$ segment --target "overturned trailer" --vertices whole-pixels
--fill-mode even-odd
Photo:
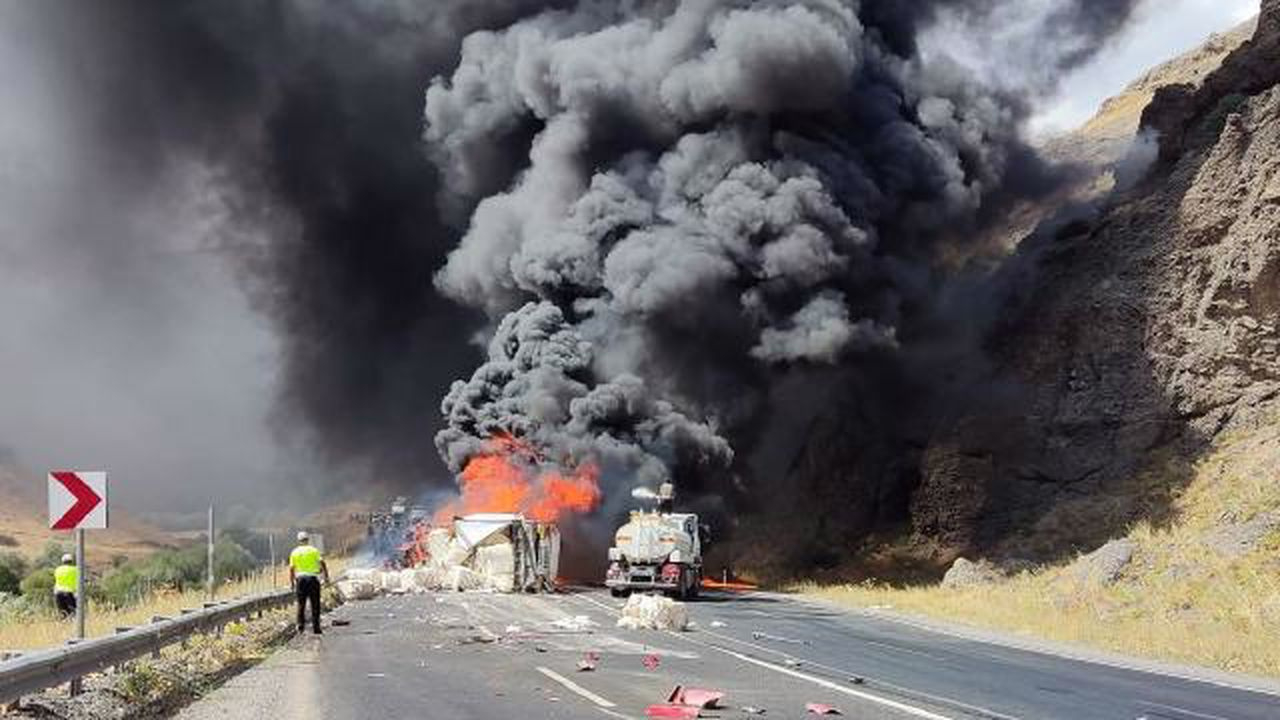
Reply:
[[[338,583],[339,593],[346,599],[364,599],[380,593],[404,593],[434,590],[484,590],[502,592],[537,592],[554,590],[559,567],[560,534],[555,523],[532,521],[519,514],[489,513],[456,517],[447,525],[431,525],[424,521],[414,528],[407,543],[400,548],[403,559],[399,568],[349,570]]]
[[[447,553],[456,556],[459,550],[465,554],[460,563],[485,581],[486,585],[502,592],[533,592],[554,590],[559,565],[560,532],[554,523],[532,521],[519,514],[485,513],[455,518],[452,525],[452,539]]]

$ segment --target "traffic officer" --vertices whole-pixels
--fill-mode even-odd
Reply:
[[[310,544],[309,534],[305,531],[300,531],[297,536],[298,545],[291,553],[289,561],[290,569],[290,582],[295,591],[297,604],[297,623],[300,634],[305,630],[305,607],[308,601],[311,605],[312,628],[315,634],[320,634],[320,602],[321,578],[327,584],[329,580],[327,566],[320,551]]]
[[[64,619],[76,613],[76,595],[79,573],[79,569],[74,563],[72,555],[64,554],[61,559],[61,564],[54,569],[54,597],[57,610]]]

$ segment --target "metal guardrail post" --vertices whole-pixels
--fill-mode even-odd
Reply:
[[[78,676],[71,679],[69,686],[69,694],[72,698],[78,696],[82,690],[82,678]],[[80,641],[77,639],[71,639],[66,641],[67,646],[73,646],[75,645]]]

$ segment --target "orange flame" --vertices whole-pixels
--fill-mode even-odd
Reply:
[[[548,467],[539,452],[527,442],[508,435],[491,438],[484,453],[471,457],[460,475],[460,497],[439,510],[434,519],[437,525],[446,523],[455,516],[476,513],[521,513],[533,521],[553,522],[568,514],[590,513],[599,504],[601,497],[598,481],[599,470],[593,463],[585,463],[566,469]]]

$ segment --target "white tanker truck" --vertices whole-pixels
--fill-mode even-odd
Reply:
[[[674,489],[670,483],[664,483],[656,494],[646,488],[639,488],[631,494],[639,500],[657,501],[655,510],[632,510],[629,521],[616,530],[614,545],[608,551],[609,562],[605,582],[615,597],[625,596],[634,591],[661,591],[682,599],[696,597],[702,578],[702,542],[697,514],[672,512]]]

